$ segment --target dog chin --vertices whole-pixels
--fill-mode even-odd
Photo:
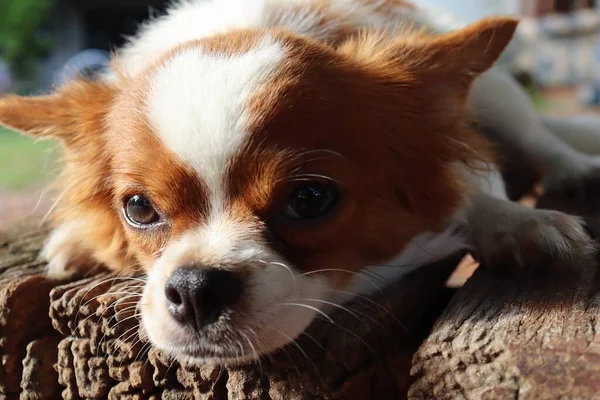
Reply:
[[[240,323],[237,327],[234,321],[220,322],[206,332],[197,333],[170,320],[155,319],[153,315],[142,312],[142,322],[148,338],[152,344],[167,356],[181,362],[189,364],[234,365],[256,362],[264,356],[277,350],[294,341],[310,324],[317,313],[311,310],[307,310],[293,316],[295,320],[293,324],[262,324],[262,328],[256,328],[259,320],[264,321],[268,319],[258,317],[256,325]],[[273,315],[274,321],[285,321],[289,319],[283,313],[287,310],[281,310],[281,315]],[[213,341],[209,338],[218,339]]]
[[[261,358],[275,350],[275,349],[261,351],[261,349],[251,349],[240,347],[237,351],[229,350],[224,350],[220,345],[213,348],[202,348],[198,346],[192,345],[184,347],[177,347],[172,345],[163,347],[155,346],[167,356],[181,363],[188,365],[211,365],[234,366],[251,364],[260,362]]]
[[[231,349],[225,349],[219,345],[202,347],[197,345],[197,339],[190,338],[191,344],[184,346],[169,345],[165,346],[160,346],[155,344],[155,346],[167,356],[180,362],[189,365],[225,365],[232,366],[257,362],[267,351],[261,353],[242,347],[235,351]]]

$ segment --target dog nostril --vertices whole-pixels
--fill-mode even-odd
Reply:
[[[178,322],[185,323],[190,317],[190,309],[189,302],[185,302],[185,291],[177,280],[169,280],[166,285],[165,288],[166,305],[169,312]]]
[[[168,310],[175,319],[181,323],[191,326],[196,330],[216,322],[227,308],[237,302],[243,289],[243,283],[240,278],[228,271],[214,268],[182,267],[174,271],[165,286],[165,294]]]
[[[180,305],[184,302],[183,301],[178,291],[173,287],[166,287],[165,290],[165,294],[167,301],[174,305]]]
[[[202,300],[201,306],[203,310],[204,324],[207,325],[214,323],[218,320],[222,313],[224,304],[219,301],[216,296],[210,293],[207,293]]]

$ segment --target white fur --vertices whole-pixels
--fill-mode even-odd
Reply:
[[[119,55],[120,65],[127,73],[134,75],[143,68],[157,59],[165,52],[176,46],[191,40],[199,39],[230,31],[239,28],[260,27],[264,25],[265,10],[266,2],[262,0],[229,0],[219,1],[197,0],[195,1],[181,1],[172,6],[166,15],[150,21],[142,26],[137,36],[131,39],[130,44],[123,48]]]
[[[219,218],[219,214],[224,212],[223,205],[224,190],[222,186],[228,164],[243,148],[248,138],[248,126],[251,117],[247,109],[250,98],[268,79],[285,56],[285,51],[281,45],[267,38],[255,48],[245,53],[230,55],[206,53],[199,47],[188,48],[173,56],[152,78],[152,85],[147,108],[151,125],[167,147],[193,168],[210,190],[211,204],[211,218]]]
[[[406,247],[402,253],[392,260],[381,265],[363,267],[362,273],[354,279],[352,284],[347,293],[367,295],[381,291],[391,282],[397,281],[407,274],[424,265],[441,260],[461,250],[469,249],[469,245],[465,236],[462,232],[460,223],[453,221],[445,231],[438,234],[430,232],[426,232],[412,239],[410,244]],[[346,296],[341,300],[347,300],[350,296]]]
[[[82,231],[82,224],[77,221],[72,221],[59,226],[59,227],[53,230],[44,244],[40,257],[48,262],[47,269],[47,273],[50,278],[60,280],[65,280],[71,278],[74,274],[78,272],[77,268],[69,268],[70,264],[77,265],[80,269],[83,263],[80,261],[86,253],[79,242],[76,242],[72,239],[79,237]]]
[[[483,193],[498,199],[508,200],[508,196],[506,190],[505,183],[501,174],[495,167],[489,166],[484,166],[480,169],[472,170],[464,168],[464,170],[473,187]]]
[[[440,33],[445,33],[462,28],[466,25],[464,22],[459,19],[453,14],[444,9],[432,6],[420,6],[411,16],[417,25],[429,27],[435,32]]]

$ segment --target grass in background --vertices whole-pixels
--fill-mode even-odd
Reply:
[[[543,96],[539,88],[532,84],[528,85],[525,85],[524,88],[529,95],[533,105],[535,109],[539,111],[543,111],[548,108],[548,102]]]
[[[35,141],[31,138],[9,131],[0,127],[0,191],[17,191],[26,189],[32,187],[43,185],[55,174],[56,168],[56,161],[58,153],[56,143],[47,141]]]
[[[532,101],[534,108],[538,110],[539,111],[543,111],[547,109],[548,107],[548,101],[541,95],[539,91],[531,91],[530,93]]]

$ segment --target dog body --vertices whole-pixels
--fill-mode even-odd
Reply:
[[[470,90],[475,78],[493,86],[497,72],[487,72],[512,37],[517,22],[507,18],[491,19],[460,28],[450,19],[399,0],[263,0],[182,1],[181,2],[166,15],[146,24],[116,57],[112,71],[99,82],[72,82],[51,95],[37,98],[10,97],[0,100],[0,124],[35,136],[59,138],[64,145],[66,160],[59,201],[54,217],[55,229],[43,250],[52,276],[59,278],[72,273],[72,266],[89,267],[100,263],[125,274],[137,265],[147,276],[141,307],[144,326],[152,343],[175,357],[205,362],[230,363],[257,358],[294,340],[317,317],[347,298],[379,288],[369,277],[369,270],[392,280],[419,266],[466,248],[474,250],[487,267],[501,267],[509,256],[524,270],[544,254],[561,259],[583,258],[591,244],[577,218],[556,212],[527,209],[507,200],[501,176],[495,171],[488,141],[470,129],[469,101],[477,114],[479,100]]]

